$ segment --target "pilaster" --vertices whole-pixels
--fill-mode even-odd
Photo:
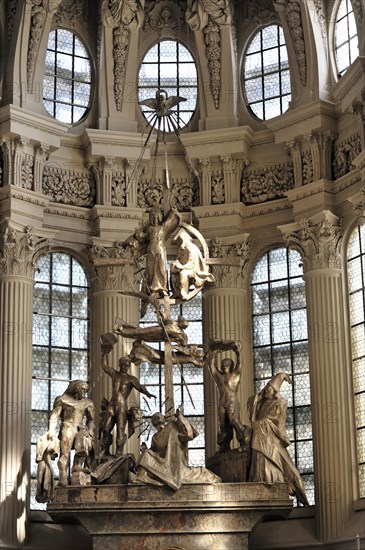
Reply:
[[[248,297],[246,287],[246,267],[250,254],[250,245],[247,234],[240,235],[224,240],[217,238],[210,242],[210,257],[209,262],[211,271],[215,277],[215,286],[203,292],[203,328],[204,342],[206,349],[210,338],[215,338],[239,341],[242,345],[242,357],[247,357],[247,342],[244,337],[244,314],[248,305]],[[208,370],[205,370],[204,377],[205,421],[206,447],[206,456],[211,457],[217,449],[218,418],[217,413],[217,393],[216,386]],[[246,381],[248,376],[246,365],[242,364],[240,394],[241,410],[243,411],[251,390]]]
[[[287,244],[300,252],[303,259],[306,286],[308,321],[310,370],[312,403],[312,418],[314,442],[315,487],[318,537],[325,543],[339,536],[346,527],[351,513],[352,495],[352,472],[350,435],[352,432],[348,404],[348,365],[346,359],[346,348],[344,317],[344,302],[340,251],[342,239],[342,231],[340,220],[329,211],[323,211],[321,215],[302,220],[298,223],[280,227]]]
[[[43,246],[49,246],[49,239],[39,239],[33,232],[33,228],[27,227],[22,231],[17,230],[7,222],[2,227],[0,242],[0,334],[1,338],[0,359],[0,389],[1,423],[0,438],[1,442],[0,469],[1,488],[0,497],[0,540],[8,544],[23,544],[26,540],[29,505],[30,473],[30,431],[31,409],[32,367],[32,321],[35,256]]]

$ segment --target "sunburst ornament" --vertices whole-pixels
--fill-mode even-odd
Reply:
[[[149,122],[153,127],[157,120],[159,129],[161,126],[161,119],[166,116],[175,133],[178,127],[178,113],[172,109],[181,102],[186,101],[186,98],[177,96],[170,96],[169,98],[167,91],[163,89],[158,89],[155,94],[155,98],[150,98],[140,101],[139,100],[139,105],[143,105],[148,107],[152,110]]]

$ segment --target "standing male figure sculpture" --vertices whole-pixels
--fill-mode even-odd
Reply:
[[[102,356],[101,369],[111,378],[112,384],[112,396],[105,409],[104,418],[104,422],[101,428],[101,456],[109,455],[110,451],[109,449],[112,442],[112,430],[116,424],[116,454],[121,456],[125,444],[127,440],[126,428],[129,418],[129,412],[127,400],[133,388],[150,398],[155,396],[150,393],[145,386],[141,384],[135,376],[129,374],[128,370],[133,362],[127,357],[121,357],[119,360],[119,371],[109,366],[107,358],[109,351],[102,348]]]
[[[252,439],[251,443],[252,451],[251,469],[249,475],[249,481],[270,483],[279,482],[289,482],[290,494],[295,495],[302,504],[308,505],[303,484],[298,471],[290,458],[287,448],[290,443],[285,432],[287,401],[279,392],[282,384],[285,381],[292,383],[290,376],[283,371],[274,375],[271,379],[259,393],[249,398],[247,406],[249,415],[252,425]]]
[[[229,450],[234,431],[241,448],[247,446],[250,435],[250,429],[242,424],[240,418],[240,404],[238,400],[238,392],[241,376],[241,348],[239,342],[226,342],[218,340],[211,340],[210,345],[210,350],[208,356],[208,366],[211,374],[217,386],[219,395],[218,413],[219,425],[219,429],[217,441],[220,453]],[[231,358],[225,357],[221,362],[220,370],[217,365],[217,354],[223,351],[229,351],[230,349],[236,353],[236,364]]]
[[[56,397],[53,410],[50,417],[49,426],[49,430],[47,436],[50,441],[54,436],[59,418],[61,422],[59,437],[60,441],[60,457],[58,463],[60,478],[59,483],[62,487],[67,485],[67,468],[69,464],[71,450],[75,449],[76,451],[73,470],[80,470],[86,457],[88,457],[93,446],[94,436],[94,404],[92,400],[84,398],[89,388],[87,382],[80,380],[75,380],[70,382],[64,393],[60,396]],[[86,418],[86,426],[82,423],[85,416]]]

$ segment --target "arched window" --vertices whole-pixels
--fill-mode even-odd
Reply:
[[[303,480],[309,503],[314,504],[313,448],[312,443],[311,405],[309,371],[306,303],[301,258],[298,252],[279,247],[264,254],[257,263],[252,276],[251,289],[253,317],[253,359],[255,392],[260,391],[275,373],[283,371],[289,372],[294,384],[283,384],[280,392],[288,401],[288,408],[286,428],[287,435],[291,442],[288,450]]]
[[[267,120],[281,114],[287,110],[291,99],[291,86],[288,56],[283,29],[278,25],[274,24],[263,28],[254,35],[248,47],[244,57],[243,76],[243,81],[246,103],[252,113],[262,120]]]
[[[203,369],[189,364],[173,365],[173,380],[175,409],[183,403],[184,407],[184,415],[195,425],[200,435],[189,443],[189,462],[191,466],[205,466],[204,406]],[[145,442],[149,447],[154,430],[151,426],[149,419],[155,412],[163,411],[165,402],[164,367],[149,363],[142,363],[140,367],[140,380],[148,389],[151,393],[157,396],[156,403],[152,398],[149,402],[149,407],[141,405],[144,410],[144,422],[141,428],[141,442]],[[189,344],[202,344],[202,304],[201,293],[194,298],[187,302],[171,307],[171,319],[177,319],[178,315],[183,315],[190,325],[185,329]],[[144,326],[156,323],[156,314],[150,306],[147,313],[140,325]],[[174,414],[173,410],[168,414]]]
[[[50,33],[47,46],[43,88],[43,100],[46,111],[53,117],[62,122],[73,124],[78,122],[86,113],[89,107],[91,91],[91,66],[87,51],[77,36],[71,32],[63,29],[56,29]]]
[[[356,23],[351,0],[341,0],[337,11],[335,29],[335,50],[338,76],[342,76],[348,68],[359,55]]]
[[[40,257],[36,270],[33,309],[33,334],[32,411],[31,468],[32,478],[31,507],[37,509],[44,507],[35,501],[37,465],[35,461],[37,436],[45,434],[48,430],[48,419],[56,397],[63,393],[71,380],[79,379],[88,381],[89,349],[89,321],[88,314],[89,284],[81,264],[72,256],[59,251]],[[54,461],[55,473],[58,478],[57,461]]]
[[[365,498],[365,226],[360,226],[355,229],[350,238],[348,248],[348,278],[351,332],[352,350],[352,358],[355,412],[355,420],[357,432],[357,446],[359,470],[359,493],[361,498]]]
[[[159,42],[148,51],[144,57],[138,74],[138,93],[139,101],[151,99],[156,99],[156,90],[164,90],[168,98],[176,96],[187,99],[170,108],[172,113],[170,117],[175,127],[180,129],[187,125],[195,112],[197,100],[197,72],[195,62],[189,50],[182,44],[174,40],[165,40]],[[154,111],[150,105],[141,105],[142,111],[148,122],[155,126]],[[169,121],[164,116],[165,132],[174,131],[173,127],[169,126]]]

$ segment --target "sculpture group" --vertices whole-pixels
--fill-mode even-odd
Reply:
[[[207,285],[215,283],[209,267],[207,246],[201,234],[192,226],[183,222],[178,211],[172,207],[164,214],[156,207],[149,212],[149,220],[122,244],[125,249],[129,248],[134,258],[145,258],[140,290],[132,295],[140,297],[142,318],[145,314],[148,306],[154,307],[157,322],[149,326],[132,326],[117,317],[113,332],[101,335],[101,369],[111,380],[112,391],[109,399],[104,398],[99,411],[98,442],[95,433],[95,405],[86,395],[89,385],[79,380],[71,381],[63,395],[56,398],[49,422],[49,431],[38,438],[37,451],[38,472],[37,497],[38,502],[50,502],[53,498],[53,476],[51,463],[58,455],[59,485],[67,486],[71,452],[75,451],[71,472],[71,485],[114,482],[165,485],[177,491],[183,483],[216,483],[225,480],[225,469],[231,458],[231,447],[235,435],[238,445],[236,459],[246,461],[247,476],[239,481],[267,482],[288,482],[291,493],[303,504],[308,505],[302,481],[287,451],[289,443],[285,433],[287,402],[279,393],[283,381],[291,382],[289,375],[282,372],[275,374],[262,390],[248,401],[247,408],[250,426],[241,422],[242,411],[238,398],[238,393],[243,365],[240,342],[212,339],[204,352],[202,346],[189,344],[185,330],[189,323],[181,316],[172,320],[170,313],[170,305],[190,300]],[[184,415],[182,403],[175,407],[172,382],[167,375],[172,366],[188,363],[197,368],[207,368],[216,385],[218,394],[218,450],[216,454],[223,466],[218,470],[189,466],[187,443],[199,435],[196,428]],[[150,419],[155,432],[149,449],[143,443],[139,458],[124,453],[126,441],[141,425],[143,417],[140,407],[129,406],[128,399],[133,389],[149,399],[156,397],[128,371],[133,363],[137,365],[146,361],[158,365],[164,365],[166,385],[166,413],[157,412]],[[133,344],[128,355],[119,359],[118,370],[109,365],[109,356],[119,337],[133,339]],[[170,237],[179,249],[168,274],[166,244]],[[163,343],[164,351],[156,350],[152,343]],[[58,436],[56,429],[60,420]]]

